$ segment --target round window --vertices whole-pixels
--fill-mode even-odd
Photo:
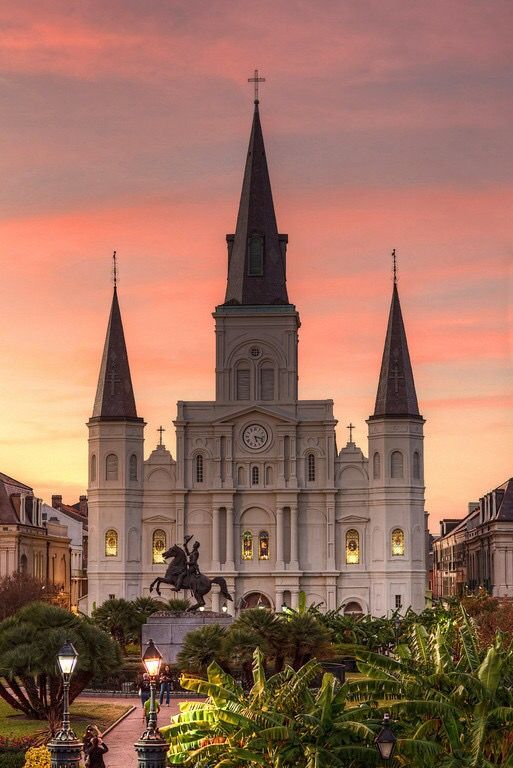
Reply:
[[[250,348],[250,353],[252,357],[259,357],[261,353],[260,347],[254,346]]]

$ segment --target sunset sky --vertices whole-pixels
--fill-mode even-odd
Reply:
[[[0,7],[0,218],[1,288],[0,470],[30,485],[48,501],[53,491],[72,504],[87,487],[87,420],[91,412],[112,293],[111,256],[114,247],[119,255],[119,294],[139,414],[146,419],[147,454],[157,442],[157,426],[166,426],[165,441],[174,454],[172,424],[178,399],[212,399],[214,392],[214,339],[212,309],[225,299],[226,235],[234,229],[251,120],[253,94],[247,79],[257,66],[267,81],[261,86],[261,113],[279,229],[289,234],[288,291],[300,314],[300,397],[335,399],[339,449],[347,442],[349,421],[356,425],[355,439],[366,453],[366,419],[373,409],[392,287],[390,252],[395,246],[399,260],[399,288],[426,438],[426,504],[433,532],[442,516],[463,516],[467,504],[513,475],[513,34],[512,0],[343,0],[201,1],[194,0],[4,1]]]

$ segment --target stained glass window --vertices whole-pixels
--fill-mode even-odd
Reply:
[[[118,457],[114,454],[109,454],[106,458],[106,480],[118,480]]]
[[[267,531],[260,531],[259,536],[259,560],[269,560],[270,555],[269,552],[269,535]]]
[[[253,560],[253,534],[249,531],[244,531],[242,535],[242,553],[241,551],[242,560]]]
[[[114,557],[118,555],[118,536],[117,532],[113,529],[108,529],[105,535],[105,555],[109,557]]]
[[[405,553],[405,537],[404,532],[401,528],[397,528],[392,531],[391,537],[392,549],[392,556],[403,556]]]
[[[158,529],[153,532],[152,543],[152,560],[153,564],[160,564],[166,561],[162,557],[163,552],[166,550],[166,532],[160,529]]]
[[[360,554],[359,535],[358,531],[351,529],[346,532],[346,564],[359,564],[360,560]]]

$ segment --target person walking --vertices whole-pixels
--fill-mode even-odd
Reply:
[[[96,725],[91,724],[87,726],[84,734],[83,745],[83,749],[85,762],[87,762],[88,755],[92,745],[91,744],[92,740],[95,736],[100,737],[102,735]]]
[[[164,669],[161,673],[160,678],[160,705],[163,705],[164,693],[166,696],[166,706],[170,706],[170,694],[171,690],[172,678],[171,670],[169,665],[165,665]]]
[[[108,751],[108,747],[103,741],[102,736],[95,736],[91,739],[90,748],[86,756],[86,768],[105,768],[105,764],[103,756]]]

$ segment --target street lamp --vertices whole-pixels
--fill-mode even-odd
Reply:
[[[222,611],[225,615],[227,613],[228,609],[226,602],[222,604]]]
[[[78,740],[70,725],[69,708],[69,692],[70,680],[77,663],[78,653],[72,644],[67,639],[57,654],[58,666],[63,678],[63,710],[62,727],[55,735],[48,745],[51,755],[51,762],[52,768],[79,768],[82,747],[82,743]]]
[[[390,715],[385,712],[381,730],[375,738],[375,745],[382,759],[383,760],[388,761],[392,757],[395,747],[396,737],[390,726]]]
[[[162,655],[151,638],[142,657],[143,663],[150,680],[150,707],[148,717],[147,726],[139,741],[134,745],[137,753],[139,768],[166,768],[167,743],[161,736],[157,726],[157,714],[155,706],[155,697],[156,683],[162,662]]]

